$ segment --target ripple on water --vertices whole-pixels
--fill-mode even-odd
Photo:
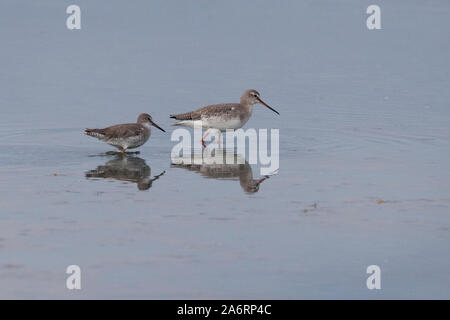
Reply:
[[[297,128],[288,128],[282,131],[280,145],[286,145],[289,151],[306,151],[313,154],[320,154],[350,152],[363,149],[370,149],[374,147],[386,146],[386,152],[393,148],[413,149],[430,146],[450,145],[450,136],[447,129],[427,123],[421,123],[407,119],[399,123],[389,119],[389,114],[379,115],[374,119],[370,119],[370,114],[333,113],[325,115],[322,119],[310,118],[304,118]]]

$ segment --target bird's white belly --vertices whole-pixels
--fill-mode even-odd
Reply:
[[[141,136],[136,136],[125,138],[116,138],[110,139],[106,142],[111,145],[113,146],[120,147],[125,149],[129,149],[136,148],[142,145],[149,139],[150,135],[147,137],[143,136],[139,135]]]

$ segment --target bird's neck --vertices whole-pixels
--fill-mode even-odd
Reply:
[[[247,110],[248,113],[251,114],[253,109],[253,104],[249,103],[246,101],[241,101],[241,103],[240,103],[243,108]]]

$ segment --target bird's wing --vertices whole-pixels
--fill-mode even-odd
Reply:
[[[201,108],[200,109],[195,112],[197,112],[202,116],[210,117],[219,116],[223,116],[230,115],[236,112],[235,110],[238,110],[239,104],[233,103],[229,103],[231,104],[222,104],[212,105]]]
[[[230,114],[240,106],[236,103],[230,103],[228,104],[223,104],[209,105],[198,109],[194,111],[175,115],[169,116],[177,120],[201,120],[202,116],[211,117],[222,115]]]
[[[169,117],[179,120],[200,120],[204,116],[208,117],[221,116],[233,113],[234,111],[238,109],[239,105],[238,103],[228,103],[224,104],[216,104],[204,107],[191,112],[182,113],[180,114],[172,115]]]

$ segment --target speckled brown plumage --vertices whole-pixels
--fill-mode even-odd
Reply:
[[[86,134],[91,135],[95,134],[100,135],[105,139],[130,138],[128,137],[139,136],[145,133],[146,128],[143,125],[135,123],[131,123],[127,124],[121,124],[112,126],[102,129],[85,129]]]
[[[210,105],[206,106],[190,112],[170,115],[171,118],[178,120],[174,125],[180,125],[195,128],[200,126],[204,129],[216,129],[222,132],[231,129],[237,129],[242,127],[250,118],[253,110],[253,105],[260,103],[278,114],[278,112],[263,102],[259,96],[259,93],[255,90],[251,89],[245,91],[241,97],[240,103],[230,103]],[[202,139],[202,143],[204,146],[204,139]]]
[[[181,114],[171,115],[169,117],[178,120],[200,120],[204,117],[226,117],[231,118],[236,115],[240,117],[239,113],[242,113],[241,105],[237,103],[230,103],[228,104],[223,104],[209,105],[198,109],[194,111]]]

